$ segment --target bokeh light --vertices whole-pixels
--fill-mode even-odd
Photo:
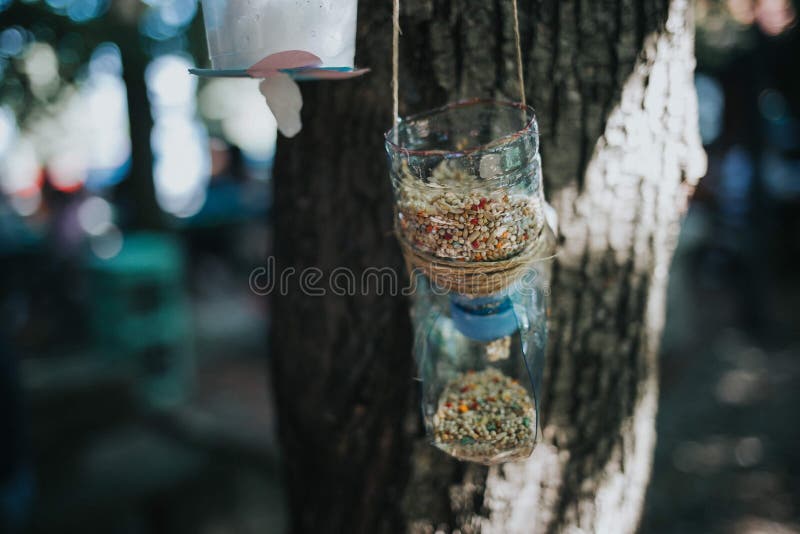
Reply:
[[[756,1],[755,14],[756,21],[760,29],[768,35],[773,36],[779,35],[785,31],[796,22],[796,14],[793,6],[791,0],[760,0]]]
[[[698,113],[700,133],[704,145],[709,145],[718,138],[723,127],[724,95],[721,86],[718,81],[707,75],[698,73],[695,78],[695,85],[698,96]]]
[[[0,32],[0,56],[9,57],[14,57],[20,54],[23,50],[27,40],[25,32],[22,28],[16,27],[10,27]]]
[[[66,12],[69,18],[77,22],[84,22],[95,18],[103,14],[108,8],[109,3],[108,0],[74,0],[66,7]]]
[[[154,159],[153,176],[157,201],[162,209],[178,217],[188,217],[197,213],[205,203],[211,167],[208,135],[205,127],[196,117],[195,95],[196,79],[187,74],[187,70],[194,65],[184,56],[170,54],[158,57],[148,65],[145,76],[150,99],[154,125],[151,135],[151,143]]]
[[[0,160],[4,157],[10,149],[13,143],[16,139],[18,135],[18,130],[16,121],[16,117],[12,110],[6,106],[0,106]]]
[[[95,190],[116,184],[126,175],[130,167],[131,147],[129,128],[127,92],[122,76],[122,59],[118,47],[112,43],[103,43],[96,48],[91,57],[88,70],[89,74],[85,84],[82,89],[88,113],[91,118],[89,123],[88,172],[86,187]]]
[[[94,255],[101,259],[110,259],[116,256],[122,250],[123,242],[123,236],[119,228],[110,223],[101,234],[91,236],[89,242],[90,248]]]
[[[99,236],[105,233],[112,224],[113,210],[111,206],[105,199],[95,196],[90,196],[79,207],[77,216],[79,224],[86,233],[92,236]]]
[[[200,92],[199,99],[201,112],[206,119],[219,123],[223,134],[228,141],[238,146],[249,160],[262,162],[271,161],[274,155],[277,136],[277,127],[275,119],[258,90],[258,80],[217,78],[208,82]]]
[[[197,0],[161,0],[148,3],[150,7],[145,12],[140,21],[140,32],[144,35],[157,41],[167,40],[177,36],[191,23],[197,12]]]
[[[208,152],[208,141],[205,129],[198,121],[175,119],[175,118],[160,121],[153,127],[152,142],[155,157],[154,174],[157,200],[164,210],[180,217],[188,217],[200,210],[205,200],[206,188],[210,174],[210,160]]]
[[[0,192],[4,193],[9,196],[10,205],[19,215],[26,216],[33,215],[41,205],[41,189],[43,174],[36,151],[34,143],[27,137],[19,134],[15,124],[8,126],[14,115],[7,110],[0,110]]]
[[[162,20],[168,25],[180,28],[189,24],[194,17],[197,11],[197,0],[169,0],[161,3],[159,9]]]
[[[36,189],[28,193],[13,195],[10,198],[10,204],[16,213],[22,216],[31,216],[37,212],[41,204],[42,197],[40,189]]]
[[[197,84],[196,77],[189,75],[187,70],[194,65],[190,60],[183,56],[175,54],[167,54],[154,59],[148,67],[146,73],[146,81],[150,100],[156,120],[168,114],[190,115],[195,111],[195,92]]]
[[[46,99],[53,95],[58,88],[60,83],[58,58],[53,47],[46,43],[36,42],[29,45],[24,55],[24,65],[23,69],[27,76],[29,81],[31,92],[40,99]]]
[[[750,25],[755,21],[754,0],[727,0],[727,6],[732,18],[741,25]]]
[[[87,174],[87,162],[84,154],[78,151],[63,150],[53,155],[47,162],[48,177],[49,181],[53,187],[63,192],[74,192],[81,188],[86,180]]]
[[[48,5],[56,12],[65,15],[74,21],[80,23],[89,21],[100,16],[106,12],[109,6],[109,0],[45,0]]]
[[[130,169],[131,147],[128,119],[127,91],[121,76],[122,69],[119,49],[113,44],[103,43],[93,52],[84,75],[74,84],[62,84],[58,75],[54,49],[46,44],[35,43],[25,54],[26,68],[32,81],[30,90],[35,91],[34,80],[50,91],[53,85],[61,88],[48,102],[48,113],[34,115],[27,120],[25,128],[42,161],[46,163],[48,178],[53,187],[64,192],[73,192],[85,186],[91,190],[97,190],[118,183]]]
[[[20,135],[0,163],[0,188],[4,192],[11,195],[24,196],[34,194],[41,186],[42,174],[34,143],[26,137]]]
[[[91,75],[109,74],[110,75],[121,76],[123,72],[121,53],[118,46],[115,43],[107,42],[101,44],[96,47],[91,56],[88,66],[88,70]]]

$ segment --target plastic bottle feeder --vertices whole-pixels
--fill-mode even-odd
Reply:
[[[193,74],[205,76],[266,78],[277,73],[285,73],[296,79],[334,79],[354,77],[364,73],[367,69],[354,69],[354,62],[357,13],[357,0],[202,0],[202,9],[211,65],[211,69],[190,69]]]
[[[414,350],[422,386],[421,408],[431,444],[461,460],[490,464],[523,459],[531,454],[538,436],[540,391],[546,342],[546,305],[543,288],[547,277],[547,259],[552,257],[554,237],[545,217],[546,203],[543,196],[536,120],[531,108],[520,104],[469,100],[405,119],[385,135],[395,202],[395,228],[416,289],[412,299],[412,320],[416,338]]]

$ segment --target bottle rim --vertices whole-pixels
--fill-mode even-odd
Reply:
[[[454,158],[472,155],[484,151],[488,151],[509,143],[523,136],[532,134],[537,137],[539,133],[535,110],[531,106],[516,102],[490,99],[474,98],[455,102],[403,118],[384,134],[385,144],[388,150],[408,156],[441,156],[445,155],[449,158]],[[523,127],[517,130],[493,139],[489,142],[459,150],[423,149],[411,149],[403,146],[401,142],[395,140],[400,129],[416,122],[459,109],[480,106],[495,106],[499,108],[515,108],[526,113],[526,119]]]

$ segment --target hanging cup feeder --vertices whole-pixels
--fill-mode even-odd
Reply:
[[[192,74],[209,77],[247,77],[263,79],[260,88],[276,118],[281,132],[290,138],[300,130],[299,112],[302,106],[302,98],[295,80],[331,80],[352,78],[364,74],[369,69],[356,69],[354,64],[357,11],[357,0],[316,0],[312,1],[266,0],[202,0],[202,9],[211,65],[210,69],[189,69]]]
[[[350,77],[365,73],[367,69],[354,69],[355,41],[357,14],[357,0],[317,0],[313,2],[280,0],[201,0],[211,69],[191,69],[192,73],[205,76],[246,76],[258,78],[284,73],[298,79],[322,79]]]
[[[476,100],[451,105],[402,120],[385,137],[395,201],[395,229],[416,289],[411,307],[416,340],[414,349],[422,384],[422,411],[427,431],[434,445],[458,459],[490,464],[522,459],[530,455],[538,436],[540,394],[546,335],[546,305],[543,288],[556,240],[544,214],[547,208],[543,195],[536,120],[532,109],[522,104]]]

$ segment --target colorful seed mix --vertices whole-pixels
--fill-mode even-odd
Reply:
[[[538,199],[528,194],[510,192],[501,188],[487,187],[487,182],[458,170],[451,170],[444,161],[433,171],[429,183],[421,184],[404,166],[398,192],[398,215],[401,234],[406,241],[421,251],[442,258],[470,261],[490,261],[506,259],[520,252],[536,236],[543,223],[541,211],[537,209]],[[454,193],[454,189],[462,188],[462,192]]]
[[[531,454],[534,446],[536,416],[533,402],[524,388],[495,368],[488,368],[481,371],[460,374],[446,385],[440,397],[437,411],[433,418],[433,426],[435,445],[446,452],[460,459],[489,464],[526,458]]]

